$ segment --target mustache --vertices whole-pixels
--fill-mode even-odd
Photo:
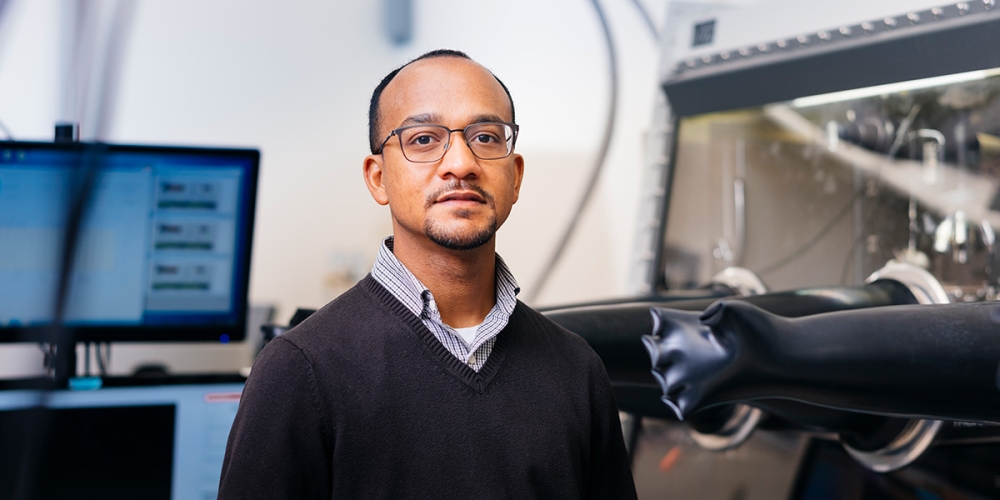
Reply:
[[[430,208],[435,202],[438,199],[447,193],[454,191],[470,191],[474,192],[483,198],[488,206],[494,207],[494,198],[487,192],[479,186],[470,182],[462,180],[455,180],[444,186],[427,196],[425,203],[425,208]]]

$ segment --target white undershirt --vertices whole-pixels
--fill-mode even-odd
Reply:
[[[465,341],[466,345],[471,345],[475,339],[476,335],[479,325],[463,328],[453,328],[459,336]]]

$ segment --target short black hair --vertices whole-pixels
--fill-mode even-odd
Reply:
[[[369,137],[371,153],[375,155],[382,139],[379,135],[380,119],[380,97],[385,88],[403,68],[417,61],[437,57],[454,57],[472,60],[468,55],[461,51],[449,49],[438,49],[426,53],[395,69],[385,76],[373,92],[369,108]],[[514,105],[510,92],[503,82],[491,72],[494,77],[506,93],[511,107],[511,121],[514,122]]]

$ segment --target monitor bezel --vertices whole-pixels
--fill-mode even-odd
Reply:
[[[260,158],[260,150],[245,148],[97,143],[55,143],[16,141],[0,141],[0,149],[43,150],[81,153],[91,150],[103,149],[109,154],[152,154],[213,156],[237,158],[248,163],[246,181],[245,206],[240,214],[243,225],[239,240],[234,288],[235,306],[235,322],[219,325],[66,325],[56,328],[50,325],[0,326],[0,343],[55,342],[57,333],[62,334],[71,333],[75,342],[233,342],[245,340],[246,336],[248,305],[249,279],[254,231]]]

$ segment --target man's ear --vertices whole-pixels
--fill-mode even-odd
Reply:
[[[514,154],[514,176],[515,174],[514,183],[514,193],[515,191],[514,203],[518,200],[519,195],[519,191],[521,186],[524,170],[524,164],[523,157],[518,154]]]
[[[388,198],[384,184],[383,169],[384,164],[382,155],[369,155],[364,159],[363,172],[366,185],[374,200],[381,205],[388,205]]]

